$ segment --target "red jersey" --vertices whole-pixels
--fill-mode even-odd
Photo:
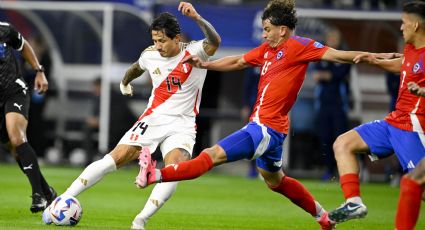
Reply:
[[[268,43],[263,44],[244,55],[244,60],[251,65],[256,66],[261,66],[261,73],[256,102],[250,120],[263,124],[281,133],[288,133],[289,125],[288,113],[294,104],[305,77],[306,72],[309,62],[320,60],[323,55],[329,48],[311,39],[297,36],[292,36],[286,41],[275,48],[270,47]]]
[[[425,87],[424,68],[424,62],[425,48],[417,49],[411,44],[407,44],[404,49],[404,57],[401,68],[400,75],[400,82],[398,98],[397,98],[395,111],[392,112],[384,119],[390,124],[402,130],[413,131],[424,133],[425,121],[425,97],[417,96],[409,92],[407,85],[408,82],[416,82],[421,87]]]

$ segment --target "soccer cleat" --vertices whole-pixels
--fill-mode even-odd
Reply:
[[[152,161],[151,157],[151,153],[147,147],[143,147],[141,151],[139,156],[139,160],[140,170],[135,182],[136,186],[139,188],[145,188],[149,185],[155,182],[156,175],[156,161]]]
[[[367,214],[368,211],[366,206],[364,204],[360,203],[346,202],[336,209],[330,212],[329,213],[329,218],[339,223],[347,221],[351,219],[355,219],[364,218]]]
[[[50,194],[46,196],[47,204],[47,206],[49,206],[57,196],[57,192],[55,191],[53,187],[49,187],[50,193]]]
[[[330,219],[328,215],[328,212],[325,211],[323,215],[316,221],[321,225],[321,229],[324,230],[331,230],[335,229],[336,223],[336,222]]]
[[[145,223],[146,223],[142,218],[138,218],[136,215],[136,218],[133,220],[131,228],[133,230],[145,230]]]
[[[32,204],[30,208],[30,211],[33,213],[39,212],[45,210],[47,206],[47,201],[43,196],[38,193],[34,193],[32,196]]]
[[[53,222],[50,214],[50,210],[51,206],[49,206],[43,211],[42,218],[43,222],[46,224],[51,224]]]

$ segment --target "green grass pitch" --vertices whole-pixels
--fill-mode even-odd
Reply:
[[[280,195],[269,190],[262,181],[213,173],[194,180],[180,183],[176,193],[162,209],[152,217],[147,226],[148,230],[166,229],[181,230],[214,230],[227,229],[236,230],[321,229],[312,217]],[[153,186],[143,190],[136,189],[133,182],[138,170],[136,167],[129,167],[118,171],[107,176],[97,185],[83,193],[78,197],[84,209],[82,221],[73,229],[130,229],[131,222],[136,214],[140,211],[149,195]],[[0,164],[0,229],[68,229],[70,228],[43,224],[41,220],[41,213],[33,214],[29,212],[30,201],[30,187],[26,178],[16,165]],[[390,187],[386,184],[363,184],[361,189],[363,198],[369,209],[369,213],[366,219],[349,221],[338,225],[336,229],[394,229],[394,219],[399,189]],[[337,207],[343,200],[341,191],[338,183],[322,183],[317,181],[301,180],[327,210]],[[42,167],[43,172],[47,180],[55,187],[58,192],[62,193],[81,172],[82,168],[68,168]],[[425,229],[425,208],[422,207],[422,212],[416,229]]]

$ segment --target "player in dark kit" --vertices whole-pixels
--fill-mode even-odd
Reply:
[[[51,201],[56,197],[56,193],[54,189],[48,185],[39,168],[35,152],[27,140],[26,131],[28,123],[28,115],[31,91],[23,79],[22,73],[19,68],[18,61],[13,53],[13,49],[20,51],[25,60],[31,65],[36,73],[34,84],[35,89],[40,93],[45,93],[48,87],[48,83],[44,74],[44,69],[39,63],[32,48],[19,33],[8,23],[4,22],[0,22],[0,106],[1,110],[0,123],[0,134],[2,143],[10,142],[10,145],[15,149],[16,155],[15,157],[21,169],[27,176],[32,188],[32,203],[30,209],[32,213],[44,210]]]

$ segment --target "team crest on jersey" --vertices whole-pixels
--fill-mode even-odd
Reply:
[[[413,73],[417,73],[420,69],[420,65],[421,64],[417,63],[413,66]]]
[[[315,41],[317,42],[314,42],[313,46],[314,44],[314,47],[318,48],[322,48],[325,46],[319,42]]]
[[[281,51],[283,50],[279,51],[276,57],[276,60],[280,60],[283,55],[283,51]]]

